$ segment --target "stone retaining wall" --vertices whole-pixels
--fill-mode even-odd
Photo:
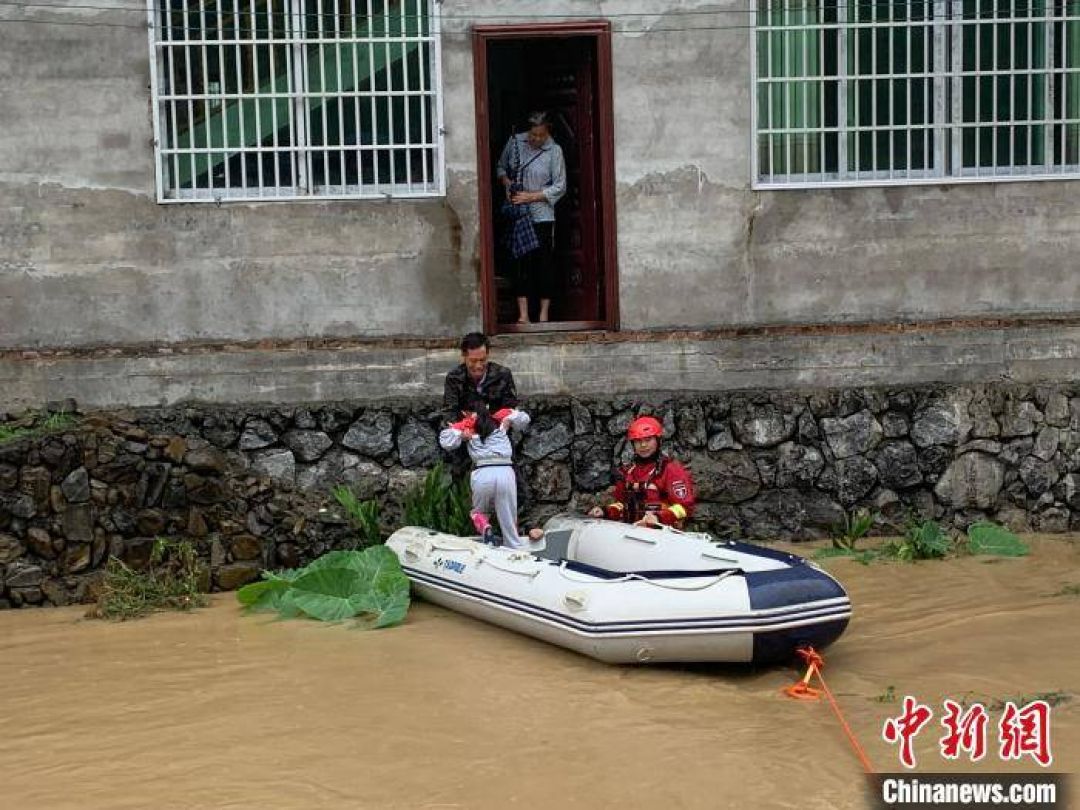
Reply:
[[[663,419],[667,450],[691,465],[700,501],[696,524],[718,535],[764,540],[825,537],[849,510],[866,506],[879,514],[878,531],[895,532],[909,516],[931,517],[957,527],[985,517],[1024,531],[1060,532],[1080,529],[1080,384],[1035,386],[1002,384],[985,386],[855,389],[800,393],[754,392],[603,399],[545,398],[525,402],[534,419],[528,434],[515,438],[524,525],[533,525],[560,511],[588,509],[611,483],[613,465],[628,455],[624,431],[635,414],[652,413]],[[334,511],[328,493],[335,484],[347,483],[361,499],[380,498],[387,530],[399,519],[401,495],[441,458],[463,471],[467,460],[443,455],[437,446],[438,403],[400,401],[361,405],[335,403],[306,407],[181,406],[84,415],[78,427],[60,434],[13,440],[0,445],[0,607],[85,600],[108,554],[144,566],[155,536],[193,538],[210,565],[215,589],[229,590],[255,578],[263,567],[292,567],[350,541],[351,533]]]

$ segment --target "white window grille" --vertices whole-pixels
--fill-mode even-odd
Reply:
[[[159,202],[334,198],[426,197],[444,194],[444,172],[438,3],[433,0],[149,0],[153,112]]]
[[[753,187],[778,188],[1080,177],[1080,0],[756,0],[753,38],[754,108]]]

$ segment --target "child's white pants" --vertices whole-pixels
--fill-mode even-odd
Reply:
[[[522,548],[527,545],[519,536],[517,526],[517,492],[516,477],[513,467],[509,465],[475,467],[471,475],[472,504],[474,510],[490,515],[493,509],[497,518],[504,544],[513,548]]]

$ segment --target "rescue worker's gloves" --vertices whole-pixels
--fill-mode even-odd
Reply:
[[[623,519],[624,505],[618,502],[616,502],[607,506],[604,512],[607,519],[615,521],[620,521]]]
[[[669,507],[664,507],[659,511],[658,516],[660,522],[665,525],[672,526],[676,526],[687,518],[687,514],[686,510],[681,504],[675,504]]]

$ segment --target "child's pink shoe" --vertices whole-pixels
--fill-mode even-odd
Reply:
[[[470,517],[474,526],[480,535],[483,542],[490,545],[501,545],[488,518],[485,514],[478,512],[471,512]]]
[[[471,520],[478,534],[483,535],[486,529],[490,528],[490,522],[487,516],[481,512],[473,511],[470,515]]]

